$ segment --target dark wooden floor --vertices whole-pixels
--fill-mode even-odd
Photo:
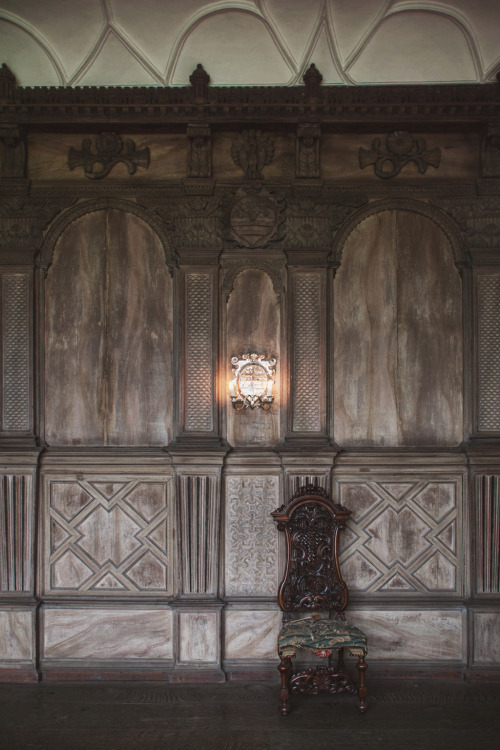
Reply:
[[[278,712],[279,690],[275,683],[229,683],[217,685],[174,685],[162,683],[90,683],[80,684],[42,683],[38,685],[0,685],[0,748],[11,750],[171,750],[329,750],[340,748],[399,750],[498,750],[500,746],[500,685],[454,681],[404,681],[372,680],[369,712],[360,716],[355,698],[336,698],[325,695],[295,698],[290,716],[282,717]]]

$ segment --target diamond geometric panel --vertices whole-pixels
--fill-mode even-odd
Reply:
[[[380,481],[338,480],[338,500],[352,511],[345,537],[342,541],[341,562],[342,573],[350,590],[368,593],[396,593],[400,595],[413,595],[418,593],[459,592],[461,587],[457,527],[459,511],[461,476],[441,480],[420,478],[402,482],[386,479]]]
[[[50,505],[46,529],[46,548],[45,585],[47,591],[87,594],[91,592],[105,594],[130,592],[147,594],[153,591],[169,593],[172,577],[172,510],[169,495],[169,479],[150,481],[139,478],[116,481],[113,477],[113,481],[58,480],[49,481],[48,497]]]

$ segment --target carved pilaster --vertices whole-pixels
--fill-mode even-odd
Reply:
[[[500,126],[490,126],[483,137],[481,145],[481,175],[484,177],[500,177]]]
[[[326,439],[326,336],[325,327],[326,289],[324,269],[300,269],[294,268],[292,272],[291,299],[293,326],[291,334],[291,355],[290,359],[291,379],[291,393],[290,438],[299,438]]]
[[[481,593],[500,593],[500,475],[476,475],[475,480],[476,536],[476,559],[477,591]]]
[[[32,411],[32,376],[30,368],[32,344],[31,323],[32,313],[31,292],[32,280],[30,271],[15,272],[3,271],[0,275],[1,289],[1,337],[2,341],[1,358],[2,391],[1,400],[1,423],[0,436],[5,434],[20,436],[31,435],[33,426]]]
[[[188,177],[197,178],[206,178],[211,176],[212,170],[212,155],[211,132],[210,127],[206,125],[193,124],[188,126],[187,131],[188,142],[187,169],[187,173]]]
[[[216,268],[192,267],[184,269],[183,283],[184,316],[183,355],[184,367],[181,387],[182,399],[180,413],[180,439],[216,440],[218,430],[215,368],[216,358],[216,326],[217,322],[215,290]]]
[[[478,274],[476,281],[477,307],[477,320],[478,340],[477,355],[478,359],[476,371],[478,375],[477,392],[477,428],[480,433],[500,433],[500,276],[499,272],[485,271]]]
[[[23,178],[25,174],[26,154],[25,143],[16,126],[6,125],[0,125],[0,178]]]
[[[296,178],[320,178],[320,124],[302,124],[298,126],[296,142]]]

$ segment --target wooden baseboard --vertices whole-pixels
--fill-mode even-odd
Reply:
[[[77,682],[110,681],[122,682],[129,681],[160,681],[174,683],[222,683],[226,681],[226,675],[222,670],[214,669],[183,670],[111,668],[48,667],[43,669],[41,677],[43,681],[68,681]]]
[[[0,667],[0,682],[5,683],[38,683],[41,679],[39,674],[34,667]]]

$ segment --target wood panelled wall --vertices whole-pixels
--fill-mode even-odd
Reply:
[[[270,513],[303,483],[319,483],[353,512],[342,546],[343,571],[351,592],[351,618],[368,633],[371,668],[382,673],[487,674],[500,669],[500,219],[498,151],[485,115],[461,120],[456,106],[444,123],[419,105],[405,113],[404,127],[386,102],[397,93],[385,91],[377,114],[355,113],[339,128],[342,109],[300,111],[246,115],[228,105],[211,127],[209,107],[193,110],[165,125],[154,120],[161,112],[137,99],[141,120],[129,103],[113,114],[88,107],[86,126],[67,120],[73,109],[52,109],[51,121],[40,121],[40,105],[1,104],[3,150],[20,148],[0,179],[1,366],[0,495],[0,678],[12,680],[148,677],[181,680],[265,677],[275,673],[275,640],[281,617],[275,601],[284,556]],[[272,408],[234,410],[228,391],[232,358],[253,353],[277,358]],[[83,167],[88,151],[111,169],[104,177]],[[116,117],[112,129],[103,118]]]

